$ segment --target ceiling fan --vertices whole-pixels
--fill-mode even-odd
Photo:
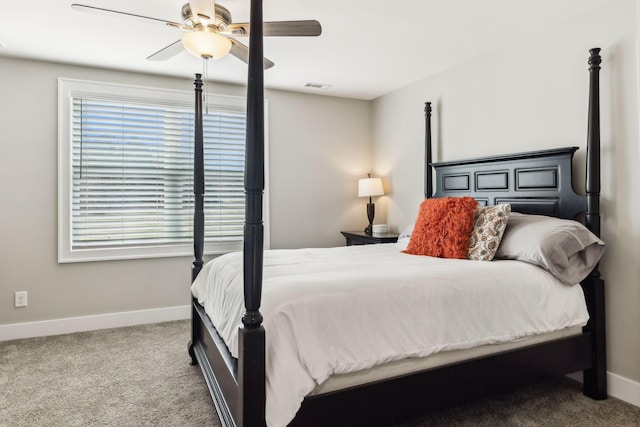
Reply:
[[[170,21],[136,14],[80,4],[71,4],[72,8],[79,11],[113,15],[121,15],[148,20],[179,29],[184,31],[182,38],[147,57],[148,60],[157,61],[166,60],[185,50],[196,56],[206,59],[223,57],[228,53],[248,64],[249,51],[248,46],[238,41],[235,37],[248,37],[250,30],[250,23],[233,23],[229,10],[211,0],[195,0],[184,4],[181,11],[182,23]],[[297,21],[285,21],[263,22],[263,36],[319,36],[322,30],[319,22],[315,20],[299,20]],[[274,63],[264,57],[264,70],[272,67]]]

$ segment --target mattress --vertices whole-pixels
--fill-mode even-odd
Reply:
[[[324,382],[316,387],[309,395],[319,395],[365,384],[446,366],[455,363],[500,353],[546,342],[582,334],[582,326],[575,326],[556,331],[523,338],[504,343],[484,345],[462,350],[445,351],[421,358],[408,358],[375,366],[369,369],[331,376]]]
[[[411,363],[435,354],[499,345],[585,325],[588,317],[581,287],[564,285],[541,268],[523,262],[506,260],[487,262],[433,258],[404,254],[396,243],[332,248],[265,251],[264,260],[262,312],[266,334],[266,416],[268,426],[284,426],[293,418],[305,396],[312,393],[327,392],[329,387],[346,387],[345,378],[377,366],[392,370],[402,360]],[[237,357],[238,330],[244,310],[241,252],[221,256],[206,264],[192,285],[192,293],[202,305],[233,356]],[[370,381],[371,377],[363,376],[359,381]]]

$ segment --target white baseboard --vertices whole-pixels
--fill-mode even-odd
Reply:
[[[640,383],[618,375],[608,372],[607,374],[608,394],[613,397],[617,398],[640,408]]]
[[[640,383],[610,372],[607,372],[607,391],[609,396],[622,400],[635,406],[640,407]],[[581,372],[568,375],[568,377],[579,382],[583,380]]]
[[[0,325],[0,341],[65,334],[86,331],[131,326],[143,324],[189,319],[191,315],[191,305],[171,307],[105,314],[34,322]]]

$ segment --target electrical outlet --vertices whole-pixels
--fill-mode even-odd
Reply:
[[[20,292],[15,292],[15,306],[16,308],[21,307],[26,307],[28,304],[27,295],[27,291],[18,291]]]

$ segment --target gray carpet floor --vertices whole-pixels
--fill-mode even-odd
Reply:
[[[199,367],[190,365],[186,347],[189,339],[189,321],[163,323],[39,338],[0,342],[0,426],[15,427],[30,426],[220,426]],[[640,426],[640,409],[613,398],[602,401],[594,401],[583,396],[578,385],[567,379],[519,389],[513,392],[436,413],[423,418],[400,424],[394,427],[458,426]]]

